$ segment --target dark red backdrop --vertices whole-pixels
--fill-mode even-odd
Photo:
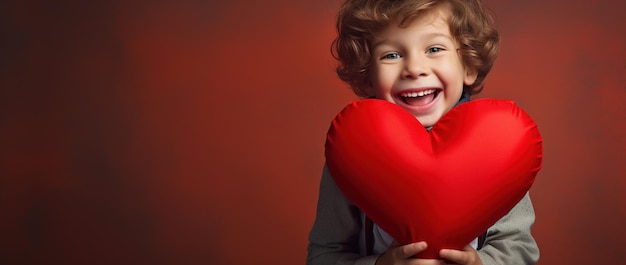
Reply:
[[[308,230],[312,224],[323,157],[323,142],[330,120],[354,95],[333,75],[333,62],[329,52],[337,1],[176,1],[55,1],[28,0],[0,2],[0,264],[304,264]],[[615,264],[624,260],[621,256],[626,250],[626,162],[626,36],[625,1],[491,1],[502,35],[501,54],[481,96],[514,99],[534,117],[543,133],[545,152],[544,166],[532,190],[537,216],[534,233],[542,250],[541,264]]]

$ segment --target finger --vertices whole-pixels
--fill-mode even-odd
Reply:
[[[422,242],[413,243],[398,247],[396,252],[395,255],[397,258],[404,259],[412,257],[419,253],[423,251],[427,248],[427,246],[426,242],[420,241]]]
[[[442,249],[439,254],[441,258],[445,259],[445,260],[453,262],[457,264],[468,264],[470,261],[470,255],[466,252],[457,250],[447,249]]]
[[[417,259],[413,261],[412,261],[411,265],[446,265],[446,263],[444,261],[436,259]]]
[[[470,245],[466,245],[462,250],[442,249],[439,254],[441,258],[445,259],[445,260],[453,262],[457,264],[471,264],[477,259],[476,255],[476,251]]]

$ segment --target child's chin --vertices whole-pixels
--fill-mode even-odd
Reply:
[[[431,127],[436,123],[437,119],[434,119],[430,117],[414,117],[425,127]]]

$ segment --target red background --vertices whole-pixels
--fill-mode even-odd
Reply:
[[[326,131],[332,118],[354,95],[335,77],[329,49],[338,1],[156,1],[58,1],[26,0],[0,2],[0,264],[304,264],[308,231],[313,221]],[[626,15],[626,2],[605,0],[547,1],[490,1],[502,35],[501,53],[480,97],[514,99],[535,118],[544,137],[544,167],[531,191],[538,216],[534,232],[542,251],[541,264],[617,264],[626,250],[626,106]]]

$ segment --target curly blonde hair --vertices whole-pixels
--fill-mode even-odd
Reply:
[[[331,46],[331,52],[333,56],[339,63],[336,71],[340,79],[349,84],[356,95],[360,97],[373,97],[370,91],[369,66],[371,60],[370,45],[375,36],[391,23],[397,23],[401,27],[409,26],[410,22],[442,4],[449,3],[452,15],[448,22],[451,34],[459,44],[459,50],[464,66],[477,72],[477,78],[474,83],[464,88],[472,94],[478,94],[484,87],[483,82],[490,70],[497,56],[499,43],[499,35],[494,25],[493,18],[481,0],[345,0],[338,13],[336,27],[338,34]]]

